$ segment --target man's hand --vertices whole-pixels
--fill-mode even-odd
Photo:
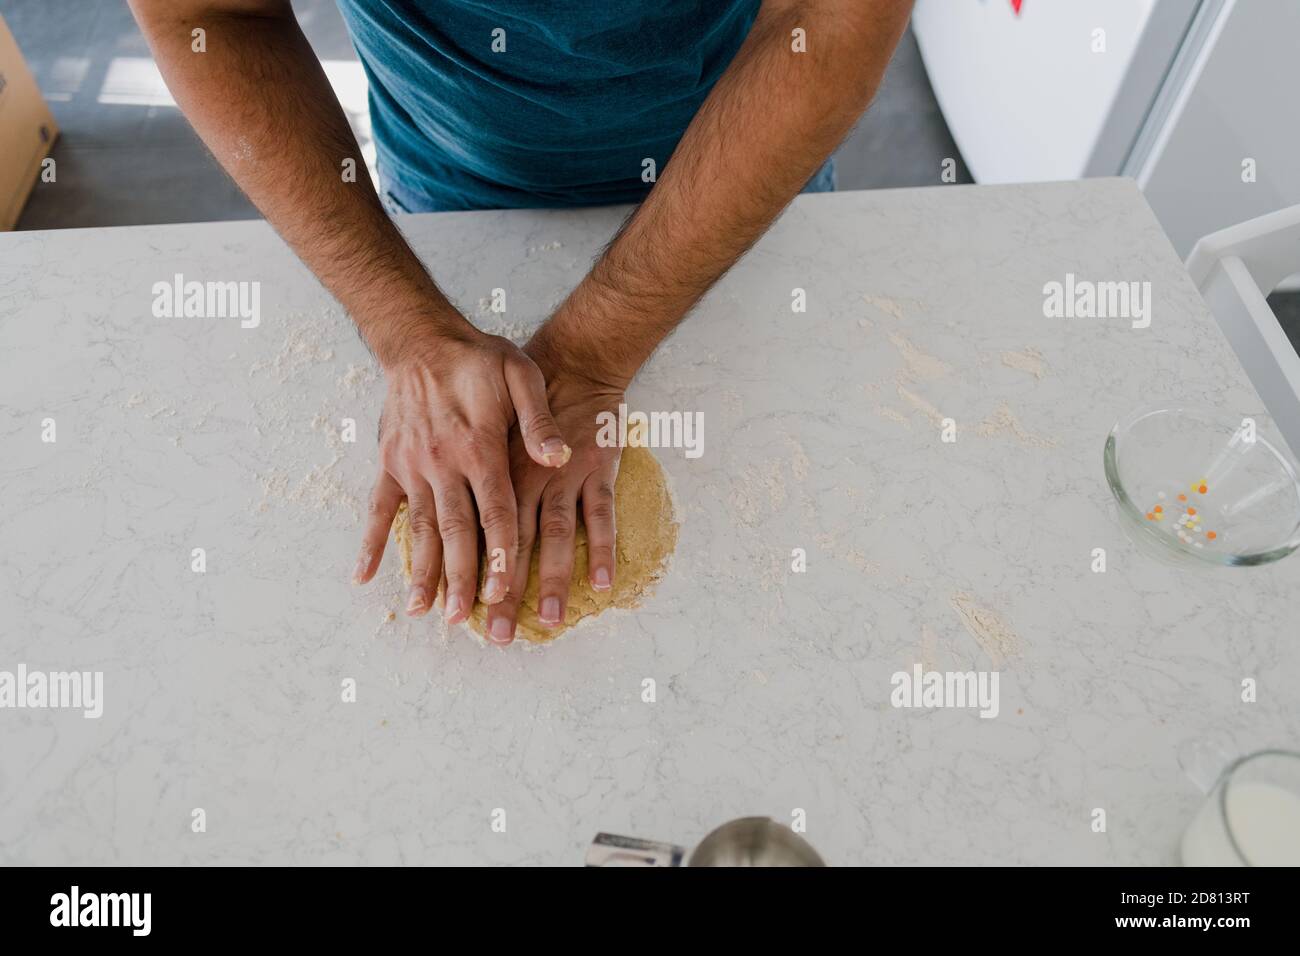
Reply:
[[[418,616],[429,610],[441,580],[446,579],[446,617],[449,623],[463,622],[473,605],[479,581],[478,528],[481,524],[490,565],[481,600],[489,604],[503,600],[514,576],[517,541],[516,506],[507,458],[507,440],[515,423],[518,452],[543,474],[552,473],[568,458],[568,449],[550,413],[543,375],[531,359],[505,338],[484,334],[467,325],[452,335],[428,322],[405,327],[401,352],[385,369],[389,385],[381,421],[379,475],[373,489],[363,544],[353,577],[358,584],[370,580],[380,563],[393,518],[404,496],[407,500],[412,538],[412,580],[406,612]]]
[[[404,495],[409,499],[416,571],[407,608],[414,615],[427,611],[443,575],[449,583],[447,608],[452,622],[463,620],[472,606],[478,578],[477,526],[482,521],[489,550],[501,547],[503,560],[484,586],[484,601],[500,601],[513,570],[516,519],[506,455],[509,430],[517,419],[536,462],[565,460],[565,445],[548,412],[543,379],[535,365],[508,341],[482,334],[450,305],[383,209],[368,176],[342,176],[347,160],[363,168],[358,146],[320,64],[298,26],[289,0],[130,0],[171,91],[207,145],[282,236],[346,308],[384,368],[389,385],[381,438],[381,465],[355,578],[360,583],[373,576],[384,549],[392,519]],[[208,49],[200,56],[191,51],[191,30],[205,29]]]
[[[623,382],[593,379],[581,373],[552,364],[538,337],[524,347],[546,374],[547,396],[558,426],[572,443],[572,459],[558,469],[539,466],[526,435],[515,429],[511,436],[510,453],[511,472],[518,509],[518,547],[509,594],[487,611],[487,634],[494,643],[507,644],[513,640],[518,608],[528,580],[534,543],[540,533],[538,618],[544,625],[555,626],[564,621],[574,563],[579,501],[588,539],[588,581],[597,592],[612,588],[615,570],[614,488],[621,448],[597,446],[597,415],[605,411],[616,413],[623,396]]]

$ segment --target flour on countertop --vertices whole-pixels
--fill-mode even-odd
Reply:
[[[900,353],[905,363],[905,376],[900,374],[900,378],[928,380],[940,378],[951,372],[951,366],[942,360],[921,350],[900,333],[894,332],[889,335],[890,341]]]
[[[916,410],[922,413],[936,426],[942,425],[944,417],[938,408],[908,387],[919,380],[933,380],[946,376],[951,370],[951,366],[942,360],[921,350],[899,333],[891,333],[889,338],[902,357],[904,364],[895,374],[895,385],[897,394]],[[877,413],[891,419],[893,409]]]
[[[787,462],[776,456],[745,465],[738,475],[733,478],[732,499],[743,523],[751,528],[759,524],[766,514],[773,513],[785,506],[789,495],[784,471],[788,467],[792,480],[801,484],[807,481],[811,471],[811,464],[801,444],[791,435],[785,434],[781,437],[791,454]]]
[[[509,339],[517,345],[522,345],[531,335],[537,323],[509,320],[504,312],[494,312],[492,299],[488,297],[480,297],[477,302],[477,310],[474,324],[482,331],[488,334],[496,335]]]
[[[318,317],[296,313],[285,316],[286,337],[275,357],[254,362],[249,369],[250,378],[265,374],[274,388],[253,401],[253,430],[265,440],[264,459],[271,467],[256,476],[263,493],[254,510],[262,513],[273,505],[291,504],[311,512],[336,517],[344,514],[359,523],[364,489],[351,487],[339,474],[341,466],[357,446],[343,442],[341,432],[343,418],[358,418],[358,404],[379,399],[374,393],[381,377],[375,364],[350,364],[337,376],[333,389],[327,384],[311,389],[319,401],[315,413],[288,396],[290,382],[314,369],[331,365],[335,359],[334,346],[346,324],[341,315],[331,308]],[[281,463],[308,462],[322,447],[330,452],[330,458],[306,466],[304,473],[283,467]]]
[[[306,368],[334,360],[334,350],[330,346],[337,323],[328,323],[322,320],[306,320],[300,315],[285,317],[290,330],[280,350],[272,359],[255,361],[250,367],[248,375],[252,377],[269,370],[274,373],[278,382],[285,382]],[[330,316],[338,316],[331,309]]]
[[[1032,347],[1028,347],[1021,352],[1005,351],[1001,353],[1001,361],[1004,366],[1028,373],[1036,379],[1042,379],[1046,373],[1047,369],[1044,358],[1040,352]]]
[[[760,472],[758,480],[768,495],[772,509],[776,510],[783,506],[786,500],[786,488],[782,465],[779,459],[771,459],[766,464],[765,470]]]
[[[343,458],[337,455],[327,462],[311,466],[308,471],[295,479],[290,473],[276,469],[255,475],[262,489],[262,496],[253,511],[263,514],[275,504],[293,504],[324,515],[336,515],[343,513],[352,518],[354,523],[359,523],[361,516],[361,497],[357,490],[347,484],[332,472]]]
[[[1006,433],[1010,433],[1022,444],[1038,447],[1054,447],[1059,443],[1054,439],[1045,438],[1031,434],[1023,427],[1006,402],[1001,402],[989,418],[985,419],[977,429],[978,434],[985,437]]]
[[[381,608],[380,620],[374,631],[372,637],[377,639],[387,628],[391,624],[395,621],[397,616],[395,611],[387,607]]]
[[[791,453],[790,467],[793,477],[800,482],[805,482],[809,476],[811,464],[801,444],[792,436],[788,434],[783,437]]]
[[[893,383],[898,394],[913,410],[922,414],[935,426],[941,426],[945,415],[926,398],[913,390],[918,383],[938,380],[949,375],[953,370],[950,363],[921,349],[899,330],[888,331],[888,340],[898,352],[903,364],[893,374]],[[900,300],[867,294],[862,296],[865,302],[896,320],[905,321],[904,306]],[[875,403],[873,410],[877,416],[905,427],[910,427],[909,415],[893,407]],[[862,388],[869,395],[876,397],[881,383],[863,383]],[[870,321],[863,318],[858,323],[863,330],[871,331],[874,327]]]
[[[761,507],[758,495],[758,482],[762,479],[758,479],[749,474],[742,474],[733,478],[731,494],[731,500],[741,523],[751,528],[755,527],[759,523],[761,515]]]
[[[186,434],[203,430],[218,407],[218,402],[211,401],[195,412],[189,405],[179,409],[170,404],[158,401],[145,392],[135,392],[119,405],[124,410],[142,409],[146,406],[157,402],[156,407],[142,412],[143,418],[150,421],[160,420],[170,422],[170,427],[179,429]],[[173,445],[179,447],[183,441],[184,434],[173,434],[168,437]]]
[[[925,399],[911,391],[899,382],[896,387],[897,394],[914,408],[926,416],[936,426],[942,425],[944,416],[937,408]]]
[[[909,428],[910,428],[910,421],[906,416],[892,407],[877,405],[874,410],[877,415],[888,420]]]
[[[899,320],[904,320],[903,308],[902,304],[897,300],[887,297],[864,294],[863,297],[864,301],[883,312]]]
[[[359,525],[374,468],[373,434],[358,435],[357,445],[343,442],[341,430],[344,417],[359,420],[380,403],[381,372],[372,360],[336,367],[336,346],[350,330],[345,317],[331,309],[309,315],[299,312],[275,317],[286,334],[276,354],[253,361],[246,374],[258,383],[250,390],[251,409],[231,423],[257,436],[247,474],[257,492],[249,504],[251,514],[292,507],[296,522],[319,521],[335,528]],[[365,613],[375,613],[374,637],[398,649],[426,645],[440,635],[444,645],[452,639],[451,631],[437,611],[421,618],[404,617],[407,587],[397,563],[387,556],[383,567],[359,597]],[[136,391],[121,401],[122,407],[150,420],[159,419],[187,434],[210,424],[219,406],[213,401],[193,409],[187,401],[176,408],[146,391]],[[85,488],[102,484],[105,467],[97,465],[84,477]],[[350,555],[333,555],[327,563],[332,568],[336,560],[350,569]],[[460,688],[437,685],[425,674],[430,685],[453,696]],[[295,546],[288,542],[274,542],[274,549],[285,553]],[[439,673],[439,682],[458,680],[458,675]],[[400,675],[387,675],[400,686]]]
[[[1016,656],[1020,648],[1020,639],[994,611],[978,603],[973,595],[959,591],[951,596],[950,601],[962,624],[989,658],[992,665],[997,667],[1008,658]]]
[[[919,660],[924,671],[937,670],[937,636],[928,626],[923,624],[921,630]]]
[[[339,385],[350,395],[356,399],[367,395],[372,392],[379,379],[379,371],[376,365],[370,364],[364,365],[350,364],[339,380]]]
[[[532,324],[521,321],[511,322],[494,319],[490,321],[480,321],[476,323],[481,331],[488,334],[500,336],[508,339],[517,345],[521,345],[528,340],[534,328]],[[493,317],[494,313],[489,310],[485,315]]]
[[[872,575],[877,574],[880,570],[880,564],[874,561],[868,560],[862,552],[851,548],[841,552],[841,558],[863,573]]]
[[[342,422],[332,420],[321,413],[317,413],[310,422],[313,430],[321,433],[336,457],[335,463],[342,460],[342,457],[345,453],[345,444],[341,434]]]
[[[829,556],[836,558],[848,564],[864,574],[871,575],[878,574],[882,566],[877,562],[870,560],[859,550],[850,546],[840,546],[840,539],[845,531],[841,530],[833,533],[829,532],[817,535],[815,539],[821,551]]]

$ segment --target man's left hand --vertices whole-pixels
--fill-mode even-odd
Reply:
[[[513,640],[519,604],[527,585],[535,542],[540,534],[538,618],[545,627],[557,626],[564,621],[574,563],[579,502],[588,540],[588,579],[594,591],[610,590],[615,574],[615,541],[614,488],[621,448],[597,445],[598,415],[603,412],[616,413],[624,397],[623,386],[552,366],[541,350],[531,343],[523,348],[540,366],[547,379],[547,397],[554,420],[572,447],[572,458],[560,468],[541,467],[529,457],[517,427],[510,437],[510,467],[518,508],[518,548],[511,587],[505,599],[488,607],[487,634],[492,643],[507,644]]]

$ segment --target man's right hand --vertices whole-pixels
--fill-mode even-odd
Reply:
[[[566,446],[549,413],[542,376],[533,362],[508,341],[481,333],[451,306],[385,212],[367,175],[342,176],[348,159],[363,169],[362,155],[324,71],[298,25],[289,0],[129,0],[171,90],[204,141],[286,241],[346,308],[383,366],[388,383],[380,445],[380,469],[354,579],[361,583],[374,576],[402,497],[409,499],[416,572],[407,606],[411,614],[427,613],[444,575],[448,583],[447,616],[453,622],[463,621],[473,604],[478,578],[478,525],[483,523],[488,550],[501,549],[484,590],[485,602],[501,601],[514,566],[517,517],[507,464],[507,435],[517,419],[525,428],[530,454],[546,465],[545,442],[556,468],[567,458]],[[206,31],[206,53],[193,55],[190,31],[198,25]]]
[[[543,374],[529,357],[505,338],[482,333],[467,323],[451,333],[431,322],[406,328],[398,356],[384,363],[388,389],[380,425],[380,470],[371,497],[363,544],[353,577],[358,584],[370,580],[378,568],[395,514],[403,498],[407,500],[412,539],[412,579],[406,612],[417,616],[428,612],[442,579],[446,578],[445,617],[451,625],[465,620],[473,606],[479,578],[478,527],[483,526],[489,569],[481,599],[490,605],[503,600],[513,579],[518,529],[516,503],[510,477],[507,444],[510,428],[518,421],[530,456],[540,465],[559,468],[571,453],[550,413]]]

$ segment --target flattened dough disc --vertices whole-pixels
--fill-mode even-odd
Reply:
[[[675,548],[678,530],[663,470],[647,448],[629,447],[623,451],[615,487],[615,504],[617,536],[615,582],[611,591],[597,592],[588,583],[588,542],[585,528],[580,521],[576,536],[574,568],[570,583],[570,594],[564,622],[559,627],[545,628],[537,617],[539,599],[538,544],[534,547],[527,586],[519,611],[516,634],[534,643],[549,642],[579,621],[611,607],[628,608],[639,605],[663,573],[668,557]],[[393,531],[408,583],[411,575],[411,538],[405,501],[394,518]],[[476,600],[468,622],[476,633],[484,635],[487,606]]]

